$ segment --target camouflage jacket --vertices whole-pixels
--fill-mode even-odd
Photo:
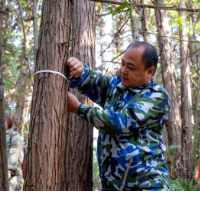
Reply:
[[[19,133],[10,129],[6,131],[6,135],[7,149],[8,169],[9,170],[11,170],[11,176],[19,176],[23,177],[22,174],[22,165],[24,153],[23,150],[23,143],[22,138]],[[11,137],[11,133],[13,132],[12,139]]]
[[[168,179],[168,171],[165,165],[165,155],[166,148],[162,142],[162,133],[163,125],[168,121],[169,107],[169,96],[166,90],[154,82],[153,77],[148,84],[137,88],[124,87],[121,82],[120,77],[105,76],[100,73],[92,71],[89,65],[84,64],[84,70],[77,79],[72,79],[68,86],[79,89],[80,93],[85,95],[104,109],[100,109],[97,107],[92,107],[82,104],[78,107],[78,115],[82,118],[88,121],[99,130],[97,149],[97,156],[99,164],[101,181],[103,189],[118,190],[122,184],[127,167],[131,158],[134,160],[129,169],[125,184],[125,188],[128,190],[131,188],[138,187],[146,180],[152,180],[152,183],[156,178],[156,176],[162,176],[166,179]]]

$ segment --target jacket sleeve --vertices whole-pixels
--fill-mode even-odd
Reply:
[[[21,167],[23,160],[23,152],[22,139],[20,135],[18,134],[20,133],[14,132],[12,137],[11,144],[10,149],[9,147],[8,160],[8,169],[14,171],[15,173],[18,169],[18,172],[21,168]]]
[[[169,109],[169,99],[167,94],[160,92],[155,92],[144,96],[140,98],[135,102],[131,102],[123,107],[120,112],[115,112],[111,110],[105,110],[107,109],[102,110],[96,107],[90,107],[86,105],[81,104],[78,109],[78,115],[82,118],[90,122],[94,126],[102,132],[106,134],[114,136],[119,135],[125,134],[127,135],[134,134],[135,131],[145,131],[145,129],[152,129],[157,127],[166,123],[168,119]]]
[[[71,82],[70,80],[69,87],[76,88],[77,88],[80,93],[88,97],[94,102],[101,106],[102,107],[104,106],[106,97],[110,82],[112,78],[111,76],[105,76],[98,72],[96,72],[92,71],[90,66],[86,64],[84,64],[84,69],[82,73],[81,73],[77,79],[73,78]]]

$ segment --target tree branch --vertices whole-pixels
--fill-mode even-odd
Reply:
[[[130,3],[127,5],[131,6],[136,7],[142,8],[140,7],[145,8],[159,9],[162,10],[173,10],[183,12],[195,12],[199,13],[200,11],[200,9],[196,9],[184,8],[180,8],[176,6],[175,5],[171,7],[165,6],[152,5],[148,4],[131,3]],[[118,5],[122,5],[122,2],[110,0],[88,0],[91,1],[104,3],[108,3]]]

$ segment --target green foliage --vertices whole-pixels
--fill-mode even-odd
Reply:
[[[99,177],[99,168],[97,158],[96,154],[97,156],[97,148],[95,145],[93,148],[93,190],[100,190],[98,191],[102,190],[101,187],[101,181]],[[98,138],[94,138],[93,142],[96,142],[96,139]]]
[[[169,156],[169,158],[174,159],[174,153],[175,149],[180,148],[182,148],[180,146],[176,145],[172,145],[168,147],[167,156]]]
[[[198,184],[194,186],[193,185],[193,178],[189,184],[188,183],[185,179],[184,181],[179,177],[178,176],[178,180],[175,180],[171,179],[170,182],[170,191],[197,191],[198,187]]]
[[[175,152],[175,151],[177,148],[181,148],[180,146],[176,145],[172,145],[168,147],[167,154],[167,162],[169,171],[170,177],[174,177],[173,171],[176,165]]]
[[[121,6],[119,6],[114,9],[114,8],[110,6],[107,8],[110,12],[110,15],[111,13],[114,17],[114,15],[120,13],[126,8],[133,9],[132,6],[128,6],[128,2],[126,1],[124,1]]]

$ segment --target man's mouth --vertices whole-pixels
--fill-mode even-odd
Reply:
[[[121,76],[121,78],[123,81],[128,80],[128,78]]]

